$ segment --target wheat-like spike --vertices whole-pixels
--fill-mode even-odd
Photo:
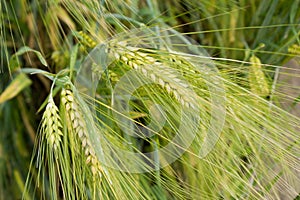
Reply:
[[[63,105],[64,105],[67,112],[68,118],[71,122],[71,124],[72,128],[81,141],[82,146],[85,152],[85,156],[87,157],[86,162],[88,164],[90,164],[91,170],[94,176],[98,171],[101,177],[102,169],[101,165],[96,156],[93,148],[90,142],[87,132],[86,124],[82,114],[82,112],[75,99],[72,90],[68,89],[62,89],[61,96],[61,100]]]
[[[186,94],[190,94],[192,89],[188,83],[182,80],[176,70],[168,66],[164,63],[159,61],[155,58],[149,54],[144,52],[140,52],[138,48],[132,48],[127,52],[119,48],[113,49],[113,54],[116,59],[120,59],[132,68],[140,72],[145,76],[150,78],[154,82],[158,84],[165,89],[168,93],[173,95],[175,99],[179,102],[184,106],[189,107],[196,108],[197,100],[197,95],[191,95],[187,96]],[[176,59],[174,55],[172,59]]]
[[[259,58],[254,55],[250,57],[251,66],[250,64],[249,69],[249,75],[248,73],[249,79],[249,83],[251,91],[256,94],[260,96],[267,96],[269,93],[269,87],[263,71],[261,66],[261,62]]]
[[[300,46],[296,44],[294,44],[289,47],[288,48],[288,52],[293,54],[300,55]]]
[[[54,149],[55,150],[57,149],[61,141],[61,136],[63,135],[61,130],[62,128],[61,120],[60,118],[58,109],[54,102],[52,97],[49,97],[49,99],[45,110],[43,114],[42,121],[42,131],[47,135],[45,135],[48,145]]]
[[[82,38],[83,39],[82,42],[85,46],[92,48],[94,48],[97,44],[91,37],[82,31],[79,31],[78,33]]]

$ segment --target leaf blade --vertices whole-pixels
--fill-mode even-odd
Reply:
[[[0,96],[0,104],[13,98],[18,95],[21,91],[30,85],[31,85],[32,82],[31,81],[23,72],[16,77],[4,91]]]

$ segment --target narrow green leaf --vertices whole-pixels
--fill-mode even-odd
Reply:
[[[297,105],[300,101],[300,94],[299,96],[295,98],[292,104],[292,106],[293,106]]]
[[[12,56],[9,61],[9,69],[13,72],[20,68],[20,63],[17,57]]]
[[[27,46],[24,46],[20,48],[14,55],[15,56],[19,56],[27,52],[30,52],[34,51],[34,50]]]
[[[24,181],[20,172],[21,171],[15,170],[13,170],[14,177],[17,185],[16,185],[20,191],[21,192],[23,192],[25,187]],[[27,195],[29,194],[25,195],[28,197]]]
[[[56,75],[57,74],[53,74],[49,72],[39,69],[33,68],[24,68],[20,69],[20,71],[26,74],[41,74],[45,76],[51,80],[53,80]]]
[[[133,111],[129,111],[130,118],[132,119],[136,119],[144,117],[148,116],[147,115],[146,113],[137,112]]]
[[[44,66],[48,66],[48,65],[45,59],[40,52],[33,49],[27,46],[24,46],[20,48],[13,56],[19,56],[27,52],[31,52],[35,53],[40,61]]]
[[[36,51],[34,51],[36,54],[41,63],[45,66],[49,66],[48,65],[46,61],[40,52]]]
[[[23,72],[16,77],[4,91],[0,96],[0,104],[8,100],[13,98],[21,92],[24,88],[28,87],[31,83],[31,81]]]
[[[77,57],[78,48],[78,44],[76,44],[72,49],[71,53],[70,62],[70,79],[72,79],[72,76],[76,61]]]

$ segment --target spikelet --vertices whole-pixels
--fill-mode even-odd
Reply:
[[[102,168],[96,156],[93,148],[90,142],[87,132],[86,124],[82,114],[81,107],[80,109],[79,105],[74,97],[72,90],[68,89],[62,89],[61,96],[61,101],[67,112],[68,118],[68,119],[71,123],[72,128],[77,136],[78,136],[80,140],[85,153],[86,159],[86,163],[90,165],[93,175],[97,174],[98,172],[101,177],[102,169]]]
[[[82,31],[80,31],[77,33],[81,36],[81,40],[83,40],[80,42],[84,43],[82,44],[90,48],[94,48],[97,44],[91,37]]]
[[[291,45],[288,49],[288,52],[293,54],[300,55],[300,46],[296,44]]]
[[[261,62],[259,58],[254,55],[250,57],[251,66],[250,64],[249,69],[249,73],[248,75],[250,88],[252,92],[260,96],[264,97],[268,95],[269,95],[269,86],[266,79],[264,72],[262,71]]]
[[[166,63],[159,61],[148,53],[142,52],[132,47],[129,51],[125,51],[119,48],[112,48],[113,54],[117,60],[119,59],[128,65],[133,69],[138,71],[145,76],[149,78],[155,83],[159,84],[163,88],[170,94],[172,94],[177,101],[184,106],[189,107],[196,108],[197,100],[197,95],[192,95],[186,96],[186,94],[194,94],[190,92],[192,90],[187,82],[181,79],[179,75],[176,70],[171,67],[166,65]],[[174,55],[172,59],[176,59]]]
[[[111,70],[109,70],[108,73],[109,73],[109,77],[112,82],[118,82],[119,81],[119,77],[118,74],[115,73]]]
[[[61,140],[61,136],[63,135],[61,130],[62,128],[61,120],[60,118],[58,109],[54,102],[52,97],[49,97],[48,103],[47,104],[46,109],[43,114],[42,121],[41,129],[44,134],[45,134],[46,140],[48,145],[55,150],[57,149],[60,144]]]

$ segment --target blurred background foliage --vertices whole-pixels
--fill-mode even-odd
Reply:
[[[293,98],[288,98],[288,91],[277,91],[277,78],[283,73],[287,78],[299,80],[299,67],[294,69],[282,67],[293,58],[295,62],[293,66],[299,66],[300,24],[300,1],[272,0],[263,1],[257,0],[212,0],[208,1],[190,0],[123,0],[76,1],[70,0],[1,0],[0,5],[0,177],[0,199],[20,199],[24,191],[32,152],[42,114],[39,109],[49,94],[51,83],[45,76],[39,74],[30,76],[20,73],[20,69],[25,68],[41,69],[55,74],[64,69],[69,68],[71,52],[77,43],[81,43],[76,63],[77,68],[90,50],[97,44],[107,41],[118,34],[139,27],[154,27],[158,26],[169,27],[183,35],[189,36],[203,47],[218,62],[217,67],[229,80],[279,106],[281,100],[288,100],[291,106],[285,109],[292,110],[299,104],[300,83],[283,82],[280,87],[293,88]],[[157,199],[165,199],[172,198],[172,190],[178,190],[176,198],[197,198],[197,196],[186,196],[189,190],[181,181],[189,178],[190,183],[201,181],[193,176],[187,177],[194,170],[191,166],[175,164],[166,174],[178,174],[177,180],[173,178],[174,186],[163,186],[171,190],[166,192],[160,191],[159,187],[151,189]],[[238,183],[235,191],[230,191],[232,196],[221,195],[223,189],[220,184],[220,194],[211,195],[210,184],[220,181],[211,176],[207,185],[203,184],[200,193],[207,194],[206,198],[235,199],[243,189],[238,187]],[[249,86],[248,82],[252,72],[249,66],[257,64],[261,67],[259,75],[254,75],[254,80],[258,76],[262,77],[263,82],[258,81]],[[241,145],[237,143],[235,148],[250,148],[248,144]],[[92,39],[81,37],[78,31],[82,31]],[[182,163],[190,162],[187,155],[183,159]],[[299,139],[294,147],[299,151]],[[229,163],[224,163],[224,168],[234,165]],[[26,199],[33,199],[38,198],[25,195]],[[299,160],[295,165],[299,173]],[[261,86],[270,88],[266,90],[261,90]],[[204,164],[210,169],[212,165]],[[33,175],[37,173],[31,168]],[[147,181],[141,185],[148,185]],[[187,172],[186,177],[182,173]],[[260,63],[265,64],[262,68]]]

